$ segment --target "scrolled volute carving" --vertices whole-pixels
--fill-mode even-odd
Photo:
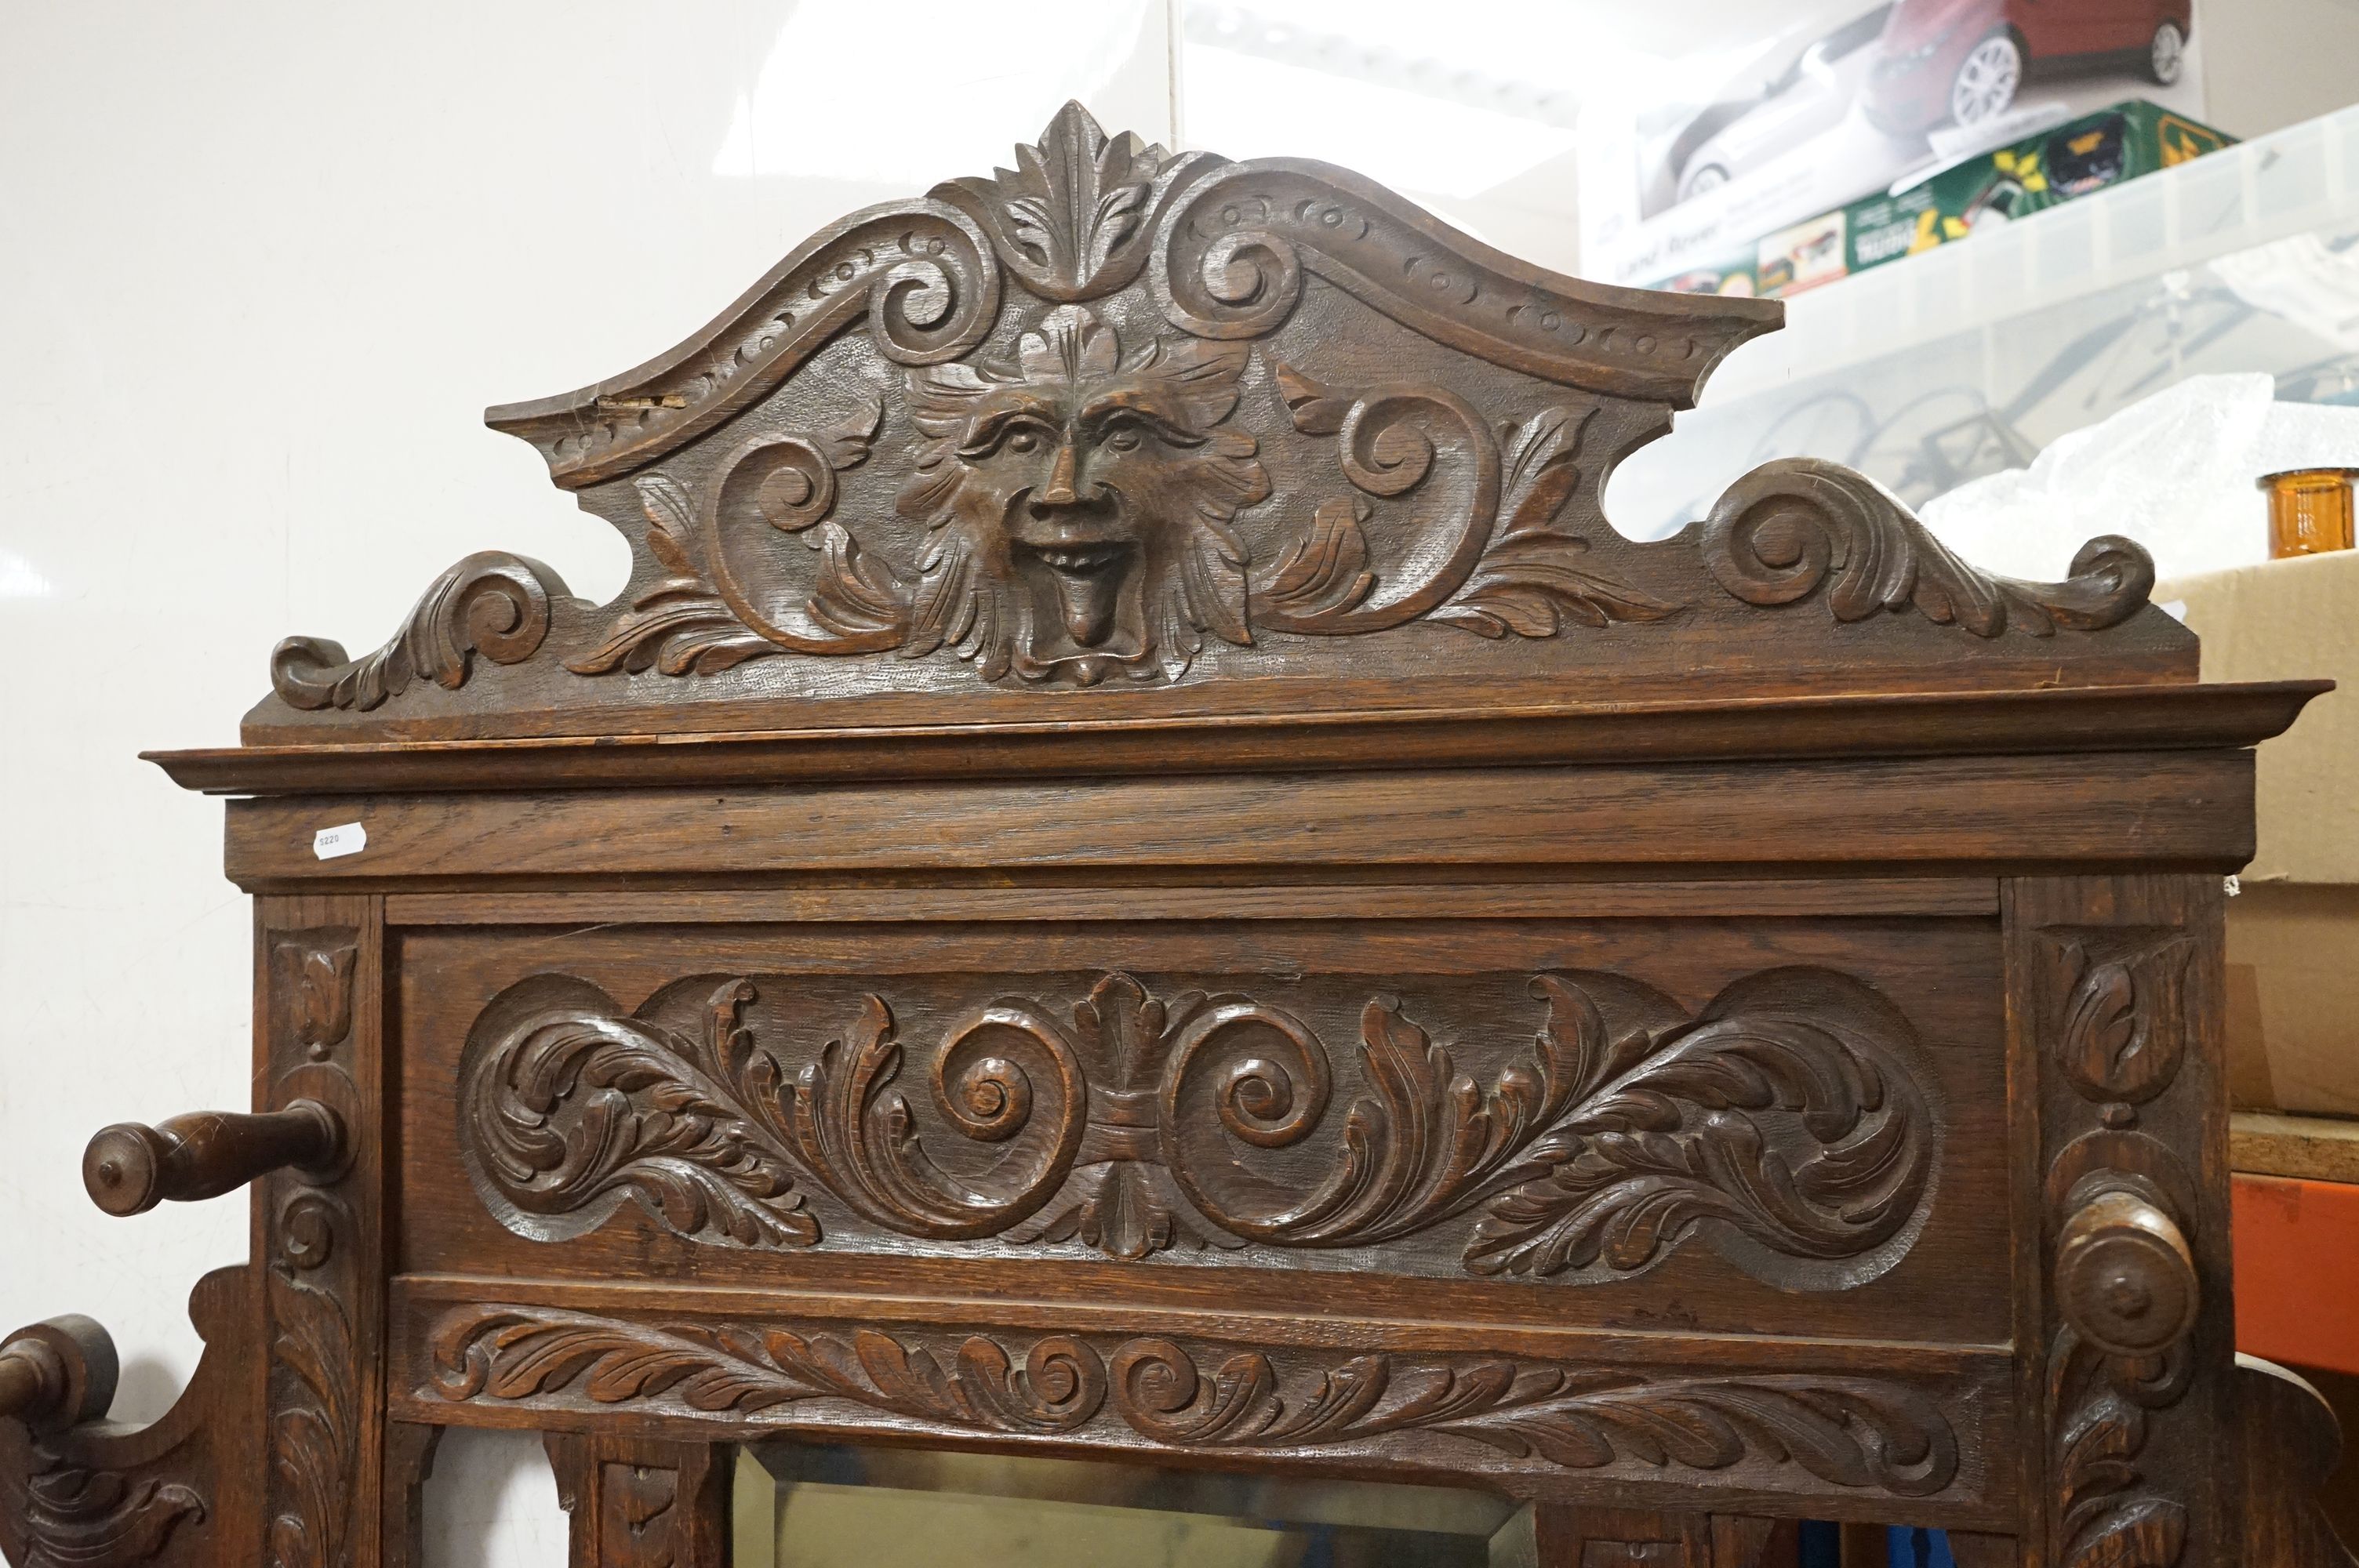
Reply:
[[[926,1157],[905,1099],[893,1087],[903,1060],[890,1010],[873,995],[846,1040],[830,1043],[795,1081],[789,1115],[793,1141],[806,1167],[835,1195],[886,1229],[942,1240],[990,1236],[1032,1216],[1063,1184],[1081,1144],[1088,1087],[1071,1044],[1055,1020],[1029,1003],[1011,999],[986,1004],[955,1024],[933,1055],[934,1098],[945,1119],[968,1140],[1004,1144],[1033,1122],[1036,1109],[1053,1123],[1030,1167],[999,1172],[987,1188],[959,1181]]]
[[[569,395],[487,410],[486,423],[534,443],[560,485],[576,489],[633,472],[741,412],[788,378],[846,327],[864,319],[878,352],[899,365],[935,363],[964,354],[984,337],[997,318],[1002,289],[989,239],[964,211],[931,200],[886,204],[841,220],[790,254],[723,318],[641,369]]]
[[[1063,1335],[1037,1338],[1017,1359],[996,1339],[973,1335],[938,1350],[868,1327],[840,1334],[802,1334],[748,1325],[651,1327],[616,1320],[525,1307],[456,1310],[437,1325],[431,1341],[434,1392],[444,1400],[522,1399],[575,1387],[592,1403],[610,1405],[663,1396],[699,1412],[758,1411],[801,1400],[835,1400],[963,1430],[1035,1433],[1070,1432],[1096,1415],[1105,1396],[1105,1370],[1099,1354],[1085,1342]]]
[[[594,1229],[625,1203],[636,1203],[678,1234],[747,1246],[809,1246],[820,1234],[793,1185],[794,1155],[779,1136],[783,1075],[738,1022],[738,1011],[754,994],[750,984],[734,980],[712,992],[693,1038],[660,1031],[628,1017],[596,988],[576,984],[562,1000],[513,1019],[495,1006],[478,1025],[462,1076],[462,1148],[473,1177],[505,1225],[535,1239],[560,1240]]]
[[[27,1553],[24,1568],[136,1568],[160,1556],[180,1529],[204,1522],[208,1511],[203,1495],[189,1483],[164,1476],[54,1464],[26,1480],[18,1507],[19,1527]]]
[[[1688,407],[1711,368],[1742,342],[1779,324],[1783,313],[1774,303],[1718,299],[1702,308],[1668,296],[1589,284],[1533,267],[1439,225],[1406,200],[1348,171],[1317,164],[1270,160],[1227,165],[1191,184],[1165,218],[1155,243],[1152,288],[1172,322],[1195,335],[1228,341],[1265,336],[1285,325],[1301,297],[1305,276],[1316,275],[1426,338],[1551,382],[1603,395]]]
[[[955,1431],[1033,1434],[1075,1433],[1103,1418],[1154,1445],[1179,1451],[1353,1452],[1399,1433],[1462,1441],[1540,1470],[1724,1471],[1744,1465],[1793,1468],[1831,1486],[1914,1498],[1942,1491],[1959,1471],[1957,1436],[1932,1397],[1903,1382],[1854,1375],[1640,1376],[1521,1358],[1193,1346],[1158,1336],[1100,1344],[1078,1336],[1024,1339],[996,1332],[923,1333],[868,1326],[849,1330],[738,1323],[649,1324],[541,1307],[486,1303],[451,1307],[432,1327],[427,1390],[442,1400],[532,1401],[542,1406],[649,1402],[701,1414],[746,1416],[831,1400]]]
[[[1546,1013],[1531,1051],[1483,1084],[1388,997],[1362,1009],[1355,1098],[1335,1125],[1336,1068],[1317,1030],[1292,1011],[1242,994],[1183,991],[1159,1000],[1131,975],[1108,974],[1069,1008],[1015,995],[989,1000],[950,1022],[922,1059],[931,1116],[922,1119],[900,1088],[906,1052],[886,1000],[867,995],[853,1027],[796,1066],[757,1044],[739,1015],[756,988],[742,979],[720,984],[694,1036],[628,1016],[594,987],[552,976],[524,981],[487,1009],[467,1047],[459,1103],[462,1145],[477,1188],[501,1222],[533,1239],[561,1240],[594,1229],[628,1201],[679,1236],[746,1247],[809,1246],[821,1238],[801,1191],[825,1195],[877,1231],[940,1241],[1083,1242],[1127,1260],[1188,1243],[1335,1250],[1385,1247],[1473,1218],[1462,1260],[1470,1272],[1603,1281],[1649,1268],[1690,1238],[1795,1289],[1851,1284],[1891,1264],[1922,1221],[1938,1162],[1938,1122],[1909,1054],[1908,1025],[1863,985],[1831,971],[1791,968],[1739,980],[1696,1017],[1649,988],[1608,974],[1544,974],[1530,983]],[[1312,1184],[1279,1176],[1266,1157],[1316,1138],[1335,1141],[1329,1176]],[[930,1127],[966,1147],[946,1162]]]
[[[2139,1463],[2150,1438],[2154,1415],[2181,1400],[2192,1377],[2193,1362],[2182,1345],[2156,1357],[2122,1357],[2109,1354],[2068,1325],[2059,1331],[2049,1346],[2049,1405],[2052,1422],[2053,1536],[2062,1562],[2072,1564],[2125,1564],[2131,1568],[2174,1568],[2182,1560],[2190,1527],[2184,1502],[2151,1490]]]
[[[298,636],[281,642],[271,657],[272,687],[288,705],[300,709],[375,709],[423,676],[450,690],[465,684],[476,654],[503,665],[521,663],[538,650],[549,629],[551,596],[566,597],[565,585],[547,566],[504,552],[481,552],[456,563],[430,586],[395,638],[371,654],[353,660],[337,642]]]
[[[2062,583],[2032,583],[1984,573],[1964,562],[1940,541],[1897,498],[1858,472],[1816,459],[1790,459],[1766,464],[1742,478],[1716,502],[1701,530],[1701,546],[1706,567],[1730,595],[1762,607],[1789,604],[1823,591],[1835,620],[1853,623],[1886,612],[1911,610],[1938,624],[1956,624],[1984,639],[1996,638],[2010,628],[2038,637],[2051,636],[2059,626],[2091,632],[2117,624],[2145,605],[2155,579],[2152,559],[2136,542],[2108,535],[2083,545]]]

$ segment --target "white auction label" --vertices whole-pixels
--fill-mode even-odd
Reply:
[[[366,834],[363,823],[354,822],[320,829],[314,835],[313,847],[316,858],[321,860],[359,853],[366,848]]]

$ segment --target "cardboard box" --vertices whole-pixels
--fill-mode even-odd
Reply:
[[[2257,851],[2226,908],[2230,1098],[2240,1108],[2359,1117],[2359,550],[2265,562],[2160,583],[2153,597],[2172,605],[2202,640],[2201,674],[2208,682],[2332,677],[2339,688],[2313,701],[2289,732],[2259,747],[2256,768]]]
[[[1877,194],[1763,238],[1756,247],[1658,281],[1655,287],[1679,292],[1783,297],[1964,238],[1981,227],[2007,222],[2180,163],[2232,144],[2235,138],[2145,100],[2129,100],[1949,167],[1892,195]]]

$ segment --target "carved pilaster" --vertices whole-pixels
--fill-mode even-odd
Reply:
[[[2038,1328],[2047,1358],[2038,1405],[2044,1418],[2044,1562],[2163,1568],[2231,1562],[2234,1529],[2221,1480],[2232,1457],[2224,1109],[2215,1073],[2219,1011],[2217,877],[2044,879],[2012,884],[2009,907],[2010,990],[2019,1039],[2037,1075],[2040,1139],[2037,1171],[2045,1279]]]
[[[326,1108],[348,1132],[332,1163],[284,1172],[259,1186],[257,1225],[268,1325],[266,1561],[274,1568],[339,1568],[375,1558],[382,1434],[379,1349],[382,1314],[381,1142],[377,1123],[381,1081],[375,905],[366,899],[268,899],[262,902],[257,944],[263,1111],[277,1111],[303,1100]]]
[[[562,1506],[571,1517],[570,1568],[726,1568],[730,1539],[730,1486],[734,1451],[730,1445],[577,1433],[551,1433],[545,1439]]]

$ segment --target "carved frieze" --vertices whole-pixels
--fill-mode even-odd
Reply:
[[[1383,1451],[1389,1436],[1413,1434],[1424,1462],[1442,1462],[1434,1444],[1446,1442],[1462,1467],[1584,1472],[1783,1472],[1834,1487],[1914,1498],[1941,1491],[1960,1474],[1959,1436],[1940,1400],[1908,1380],[1850,1373],[1776,1372],[1656,1375],[1584,1368],[1526,1357],[1222,1346],[1149,1336],[1040,1336],[734,1321],[661,1325],[526,1304],[455,1305],[433,1323],[421,1396],[437,1400],[523,1402],[549,1411],[608,1408],[826,1424],[830,1411],[890,1418],[931,1432],[1048,1436],[1119,1431],[1160,1448],[1261,1453]]]
[[[796,981],[728,979],[710,987],[691,1027],[661,1003],[632,1014],[588,983],[544,974],[517,984],[486,1009],[469,1044],[457,1102],[461,1143],[478,1193],[506,1226],[534,1239],[560,1240],[593,1230],[627,1205],[678,1235],[722,1245],[783,1249],[882,1235],[1018,1245],[1079,1243],[1127,1260],[1183,1245],[1313,1252],[1446,1243],[1465,1272],[1593,1281],[1635,1275],[1694,1239],[1790,1288],[1841,1288],[1887,1268],[1923,1219],[1939,1160],[1940,1127],[1903,1018],[1861,982],[1828,970],[1786,969],[1734,982],[1697,1014],[1623,976],[1573,972],[1530,976],[1522,1016],[1451,1022],[1433,1004],[1365,996],[1348,1055],[1287,999],[1147,985],[1127,973],[1103,974],[1080,995],[911,996],[942,1023],[929,1046],[904,1040],[887,987],[858,998],[855,1017],[805,1020]],[[777,1026],[764,1040],[745,1014],[766,994]]]

